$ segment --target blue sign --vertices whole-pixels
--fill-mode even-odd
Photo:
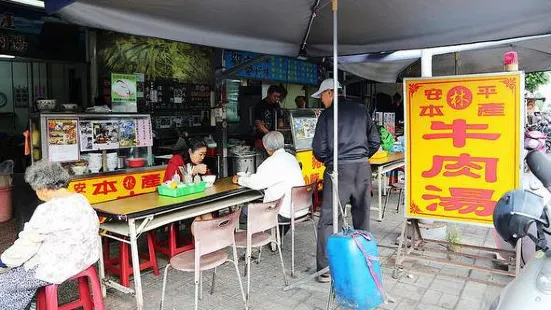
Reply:
[[[280,56],[271,56],[263,60],[248,66],[232,75],[241,78],[276,81],[298,84],[305,84],[318,85],[318,65],[304,61]],[[246,52],[226,50],[224,53],[225,65],[226,69],[230,69],[247,61],[259,55],[251,52]]]

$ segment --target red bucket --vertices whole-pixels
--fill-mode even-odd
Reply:
[[[0,188],[0,222],[4,222],[9,221],[12,217],[13,212],[12,203],[12,188],[10,187],[6,187],[4,188]]]

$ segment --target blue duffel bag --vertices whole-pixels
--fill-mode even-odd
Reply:
[[[328,261],[333,282],[333,288],[337,302],[341,306],[353,309],[372,309],[384,303],[385,295],[382,284],[382,279],[376,241],[371,233],[365,231],[349,229],[344,229],[342,233],[329,236],[327,244],[327,251]]]

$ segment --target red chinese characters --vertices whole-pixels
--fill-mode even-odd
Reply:
[[[443,97],[442,96],[443,93],[441,89],[436,89],[432,88],[434,89],[428,89],[424,91],[425,96],[427,100],[439,100]]]
[[[478,116],[505,116],[505,108],[503,103],[487,103],[485,104],[479,104],[478,107]]]
[[[494,85],[487,85],[485,86],[479,86],[478,89],[477,95],[482,95],[486,97],[484,98],[489,98],[490,95],[494,95],[497,94],[496,86]]]
[[[434,177],[440,174],[444,168],[443,176],[450,177],[454,177],[462,175],[477,179],[481,178],[481,174],[473,172],[473,169],[484,173],[484,178],[486,182],[492,183],[497,181],[497,168],[498,158],[471,157],[471,155],[463,153],[459,156],[438,156],[440,155],[433,156],[433,165],[431,169],[422,173],[422,177],[429,178]],[[448,165],[444,163],[449,162]]]
[[[455,86],[449,90],[446,97],[447,99],[447,103],[452,109],[459,110],[463,110],[469,107],[472,102],[472,93],[467,87],[463,86]]]
[[[479,133],[467,132],[473,130],[486,130],[489,126],[486,124],[467,124],[466,120],[462,119],[455,119],[451,125],[440,121],[431,121],[431,130],[447,130],[451,132],[445,133],[427,134],[423,135],[423,139],[427,140],[438,139],[452,139],[454,147],[460,148],[465,146],[467,139],[496,140],[500,137],[500,134],[494,133]]]
[[[123,180],[123,186],[126,190],[130,190],[134,189],[136,184],[136,180],[134,176],[126,176]]]
[[[312,158],[312,169],[316,169],[321,168],[323,164],[317,160],[313,155]]]
[[[86,183],[76,183],[73,185],[73,189],[75,193],[86,193]]]
[[[425,194],[421,197],[426,201],[435,200],[439,200],[439,202],[434,202],[427,206],[427,210],[432,211],[436,211],[439,205],[441,207],[446,211],[456,211],[460,214],[473,214],[480,217],[492,216],[496,201],[492,201],[494,190],[463,188],[455,187],[449,188],[449,196],[445,196],[442,192],[442,189],[435,186],[429,185],[424,189],[437,193]]]
[[[442,110],[443,106],[427,105],[429,106],[421,106],[420,108],[421,110],[419,116],[427,116],[433,118],[431,117],[438,116],[443,116],[443,114]]]
[[[156,173],[156,174],[143,175],[142,178],[142,189],[156,187],[161,184],[161,179],[160,174]]]
[[[117,189],[115,185],[118,181],[111,181],[105,180],[101,182],[93,184],[94,190],[92,194],[93,195],[107,195],[111,193],[117,192]]]

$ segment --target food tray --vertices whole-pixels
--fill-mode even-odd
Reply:
[[[189,185],[185,186],[185,187],[173,189],[163,185],[159,186],[157,186],[158,194],[162,196],[177,197],[203,192],[205,191],[205,189],[207,182],[201,182],[201,183]]]

